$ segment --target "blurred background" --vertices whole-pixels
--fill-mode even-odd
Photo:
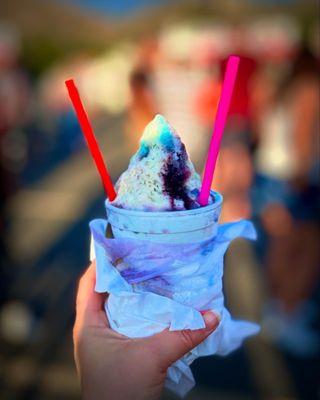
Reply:
[[[108,2],[100,0],[3,0],[0,4],[0,96],[1,256],[0,305],[0,391],[2,399],[80,399],[79,387],[73,362],[71,333],[74,316],[74,299],[78,279],[88,264],[89,240],[88,223],[93,217],[104,217],[103,191],[85,145],[63,83],[72,76],[76,81],[114,180],[126,167],[143,128],[158,111],[164,114],[181,136],[199,172],[203,169],[227,55],[234,53],[242,57],[235,91],[213,186],[224,194],[223,222],[250,217],[260,233],[257,243],[235,241],[226,255],[225,290],[228,305],[235,316],[260,322],[262,329],[260,335],[226,358],[211,357],[198,360],[192,365],[198,387],[186,398],[234,400],[257,399],[319,399],[320,353],[319,216],[319,2],[304,0],[193,0],[175,1],[145,0]]]

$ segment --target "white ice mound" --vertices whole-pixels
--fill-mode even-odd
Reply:
[[[162,211],[170,211],[190,209],[200,207],[196,201],[201,183],[200,178],[189,158],[184,145],[178,135],[162,115],[156,115],[154,119],[146,126],[140,141],[140,146],[138,150],[131,159],[128,168],[120,177],[116,184],[117,196],[112,204],[129,210]]]

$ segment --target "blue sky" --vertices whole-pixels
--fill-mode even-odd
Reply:
[[[65,3],[66,2],[77,5],[77,6],[98,12],[101,12],[107,15],[118,17],[125,16],[138,11],[146,7],[164,4],[168,3],[177,2],[180,0],[54,0],[56,1]],[[270,4],[289,4],[295,2],[295,0],[252,0],[253,3]],[[215,0],[218,1],[224,1],[222,0]]]
[[[115,1],[109,0],[66,0],[69,2],[81,7],[105,13],[107,15],[120,16],[127,15],[133,12],[139,11],[139,9],[149,6],[155,5],[164,4],[168,2],[168,0],[113,0]]]

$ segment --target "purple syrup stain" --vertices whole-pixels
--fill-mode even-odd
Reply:
[[[167,234],[169,233],[169,230],[168,229],[164,229],[163,228],[162,233]]]
[[[199,203],[197,201],[193,200],[191,200],[190,203],[190,208],[188,209],[197,209],[201,207]]]
[[[182,143],[181,147],[181,151],[176,153],[176,156],[169,153],[168,157],[162,171],[163,182],[164,184],[163,192],[168,195],[169,195],[171,208],[173,210],[178,210],[175,206],[175,200],[182,200],[184,204],[185,209],[190,209],[194,207],[195,201],[190,198],[186,188],[186,182],[190,176],[190,171],[186,164],[187,158],[187,154],[184,146]]]

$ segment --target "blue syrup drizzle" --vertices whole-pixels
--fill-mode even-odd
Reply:
[[[159,140],[163,147],[169,152],[174,152],[175,148],[175,145],[173,137],[171,132],[168,126],[166,124],[162,129]]]
[[[140,160],[148,156],[148,155],[150,151],[150,149],[148,145],[143,142],[141,142],[140,147],[138,152],[138,156]]]

